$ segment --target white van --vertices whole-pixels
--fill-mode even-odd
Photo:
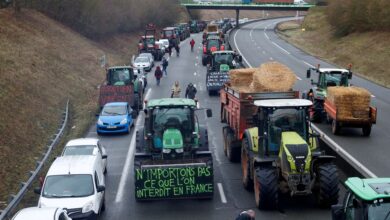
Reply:
[[[67,212],[70,218],[75,219],[97,219],[97,217],[105,208],[105,178],[103,173],[103,169],[96,156],[67,156],[63,157],[58,157],[53,163],[49,169],[44,181],[42,188],[36,188],[34,191],[40,195],[38,207],[63,207],[67,209]]]
[[[44,208],[32,207],[28,207],[30,208],[25,208],[21,210],[16,213],[12,220],[27,220],[25,219],[32,220],[73,220],[67,215],[67,211],[61,208],[49,207]]]

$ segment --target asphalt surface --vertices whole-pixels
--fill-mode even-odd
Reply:
[[[286,65],[290,68],[297,74],[298,78],[295,89],[301,91],[306,91],[310,89],[310,79],[306,79],[306,70],[319,64],[323,67],[337,67],[333,65],[311,56],[289,44],[282,39],[274,32],[274,28],[277,23],[287,20],[291,20],[293,18],[285,18],[281,19],[275,19],[252,23],[244,26],[240,29],[233,32],[230,41],[245,58],[245,62],[247,66],[258,66],[262,63],[268,61],[277,61]],[[327,124],[314,124],[318,127],[347,152],[369,170],[377,176],[389,176],[390,164],[388,161],[388,156],[390,152],[389,146],[390,134],[386,131],[390,131],[390,120],[388,116],[390,108],[390,90],[374,83],[361,78],[354,74],[351,84],[368,89],[372,94],[372,105],[378,108],[377,124],[372,126],[371,137],[363,137],[360,129],[353,128],[349,129],[347,128],[342,130],[342,134],[338,136],[333,135],[331,131],[331,126]]]
[[[254,194],[245,190],[241,183],[241,171],[240,164],[234,164],[228,161],[223,153],[222,130],[223,125],[219,121],[219,96],[209,97],[205,87],[206,68],[201,65],[201,34],[191,34],[196,42],[195,52],[190,52],[189,42],[190,38],[181,43],[181,55],[177,58],[175,52],[169,60],[168,76],[162,78],[160,86],[156,85],[153,71],[148,74],[148,84],[146,95],[146,99],[169,97],[171,88],[175,80],[180,82],[183,98],[187,84],[191,82],[195,84],[198,91],[197,96],[201,107],[211,108],[213,112],[213,117],[206,120],[204,112],[198,114],[200,124],[208,127],[210,148],[213,152],[214,162],[214,198],[210,200],[168,200],[145,202],[136,202],[134,196],[133,160],[135,145],[134,131],[143,123],[143,112],[138,116],[137,124],[129,135],[107,135],[98,137],[106,147],[108,155],[108,172],[106,176],[106,210],[99,219],[115,220],[120,219],[189,219],[235,219],[239,212],[248,209],[256,210],[256,219],[289,219],[296,220],[315,219],[319,220],[331,218],[330,210],[318,208],[312,197],[304,198],[283,198],[281,210],[273,211],[260,211],[255,208]],[[247,40],[250,29],[245,28],[236,35],[238,45],[242,53],[256,65],[267,60],[266,56],[263,57],[262,52],[251,49],[251,40]],[[96,130],[92,125],[88,137],[97,137]],[[270,47],[272,53],[279,53],[278,49]],[[260,26],[263,22],[255,23]],[[261,30],[255,32],[262,33]]]

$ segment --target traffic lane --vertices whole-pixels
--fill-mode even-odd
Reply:
[[[194,219],[204,218],[207,219],[213,218],[211,219],[229,218],[234,215],[225,212],[215,213],[216,209],[224,210],[227,206],[222,205],[218,190],[215,190],[214,200],[169,200],[149,202],[136,202],[134,196],[134,184],[133,171],[132,167],[129,171],[130,173],[125,185],[126,187],[123,192],[123,196],[121,201],[114,205],[119,208],[120,212],[114,214],[115,219],[156,219],[154,218],[170,219],[174,216],[180,218],[187,218],[192,215]],[[157,86],[154,79],[152,80],[148,89],[151,91],[148,99],[161,98],[169,97],[171,87],[174,81],[179,81],[182,86],[182,90],[186,88],[183,86],[191,82],[197,84],[197,77],[193,74],[196,70],[194,53],[190,53],[184,41],[181,47],[180,57],[176,57],[175,53],[169,60],[168,76],[162,78],[160,86]],[[214,167],[214,174],[215,186],[217,189],[217,183],[222,181],[218,172],[218,168]],[[199,118],[200,124],[204,123],[204,113],[199,113]],[[181,95],[184,96],[184,90]],[[152,78],[151,74],[148,78]],[[153,209],[153,212],[148,211]],[[199,94],[202,90],[200,89]]]
[[[387,152],[386,142],[389,138],[389,134],[383,132],[389,129],[390,121],[385,115],[390,106],[380,100],[375,98],[373,101],[377,105],[378,109],[382,109],[385,111],[378,111],[378,118],[382,118],[377,124],[373,126],[372,132],[372,136],[368,138],[366,137],[361,137],[361,129],[344,129],[343,136],[335,136],[331,133],[330,126],[326,126],[325,133],[350,152],[355,157],[360,161],[366,162],[376,156],[376,154],[373,155],[371,151],[365,146],[377,146],[377,150],[380,152]],[[301,62],[297,59],[291,58],[295,55],[289,55],[282,52],[276,47],[269,43],[265,43],[271,41],[273,36],[278,36],[270,34],[267,35],[270,40],[269,41],[261,31],[265,28],[259,28],[260,24],[253,23],[251,27],[246,29],[253,29],[257,28],[260,30],[252,33],[257,41],[263,43],[263,50],[272,51],[274,55],[279,52],[279,54],[277,59],[281,61],[298,74],[300,73],[304,73],[307,68],[305,63]],[[381,160],[379,167],[377,162],[374,163],[370,161],[367,162],[367,167],[380,175],[386,175],[386,171],[390,165],[386,164],[386,160]],[[302,78],[302,80],[299,80],[295,87],[301,91],[307,91],[310,87],[310,82],[306,79]],[[248,32],[243,31],[242,34],[247,36],[243,36],[243,40],[238,40],[237,45],[244,45],[247,40]],[[256,51],[248,51],[247,56],[253,57]],[[277,23],[278,22],[266,21],[269,23],[262,25],[265,27],[271,24]],[[355,149],[357,144],[360,149]],[[351,137],[355,139],[355,141],[351,141]],[[236,35],[241,36],[241,32]],[[366,155],[371,155],[368,159]],[[259,64],[254,62],[255,66]],[[378,157],[383,157],[382,154]],[[374,138],[376,135],[379,137]],[[262,56],[260,53],[258,56]],[[354,83],[353,79],[351,83]],[[355,142],[352,145],[351,142]]]

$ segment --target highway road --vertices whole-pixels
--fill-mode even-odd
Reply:
[[[234,219],[240,211],[253,208],[256,212],[256,219],[289,219],[293,220],[330,219],[330,210],[317,208],[312,198],[296,199],[285,198],[280,211],[260,211],[256,209],[253,192],[246,191],[241,185],[241,170],[240,165],[229,162],[223,154],[222,129],[223,124],[219,123],[219,97],[209,97],[206,90],[205,83],[206,68],[201,65],[201,34],[192,34],[196,42],[196,50],[190,53],[189,38],[181,43],[181,56],[177,58],[175,54],[169,59],[168,76],[163,78],[160,86],[156,86],[152,71],[148,76],[148,86],[146,94],[146,99],[170,97],[170,89],[176,79],[180,82],[183,96],[185,88],[189,82],[194,83],[198,90],[197,97],[200,101],[200,106],[213,109],[213,118],[206,120],[203,113],[198,115],[201,124],[208,125],[210,148],[213,152],[214,160],[214,175],[215,191],[213,200],[169,200],[137,203],[134,198],[133,168],[132,164],[135,146],[135,139],[134,132],[143,122],[143,113],[138,117],[135,129],[128,135],[116,135],[98,136],[106,147],[108,154],[108,172],[106,176],[106,210],[99,219],[162,219]],[[236,37],[238,46],[245,57],[256,65],[269,59],[260,51],[252,51],[250,40],[244,40],[249,36],[249,32],[253,33],[262,33],[261,29],[253,31],[244,27],[244,29],[238,32]],[[97,137],[95,128],[93,125],[88,133],[88,137]],[[279,53],[278,49],[270,47],[271,53]],[[263,21],[252,25],[267,24],[271,21]]]
[[[306,91],[310,89],[310,80],[306,78],[306,70],[319,64],[323,67],[335,67],[335,66],[309,55],[284,41],[278,37],[274,30],[275,25],[280,22],[293,19],[291,18],[284,18],[257,22],[245,25],[240,29],[233,32],[230,39],[232,44],[245,58],[244,60],[247,66],[258,66],[262,63],[268,61],[278,61],[290,67],[297,75],[297,82],[295,88],[300,91]],[[355,74],[351,82],[353,85],[360,86],[369,90],[372,94],[372,104],[378,108],[377,124],[373,126],[371,136],[369,137],[363,137],[361,133],[361,129],[342,129],[342,135],[338,136],[333,135],[331,131],[331,126],[326,124],[314,124],[352,157],[361,163],[374,176],[389,176],[390,164],[389,160],[388,162],[390,134],[386,132],[390,130],[390,120],[388,116],[390,111],[390,90],[374,83],[361,78]]]

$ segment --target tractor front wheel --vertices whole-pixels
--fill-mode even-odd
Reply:
[[[241,160],[242,176],[242,180],[244,188],[249,191],[253,190],[253,181],[250,174],[251,169],[250,168],[251,165],[249,155],[247,151],[248,148],[249,150],[249,143],[246,137],[243,140],[241,154]]]
[[[341,128],[338,122],[336,121],[338,120],[333,120],[332,123],[332,133],[335,135],[341,134],[340,133]]]
[[[322,111],[323,107],[321,101],[316,99],[314,99],[313,104],[312,112],[310,116],[311,116],[310,119],[312,122],[321,123],[322,121]]]
[[[239,147],[237,147],[234,143],[234,136],[232,132],[228,130],[226,139],[227,157],[231,162],[239,162],[240,158],[240,155],[241,151]]]
[[[362,128],[363,136],[367,136],[366,137],[370,136],[371,130],[371,125],[367,125]]]
[[[317,180],[319,184],[319,189],[317,192],[317,198],[318,204],[322,207],[328,208],[329,207],[334,204],[337,204],[338,200],[339,188],[339,179],[336,166],[333,164],[329,163],[325,163],[318,166],[317,173]]]
[[[257,167],[254,176],[254,186],[256,206],[261,210],[268,209],[274,209],[278,208],[279,199],[278,184],[278,177],[276,169],[272,167]]]

